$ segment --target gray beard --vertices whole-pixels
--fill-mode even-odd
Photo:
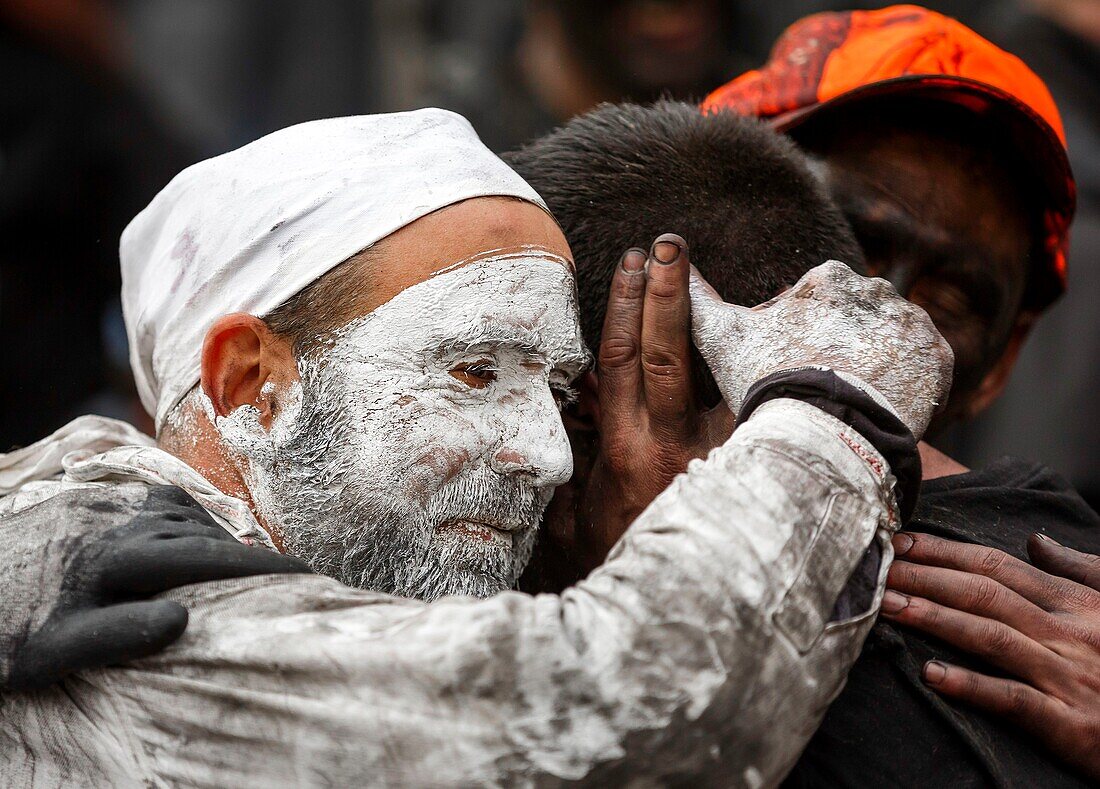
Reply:
[[[339,486],[334,496],[310,517],[300,517],[302,512],[288,513],[283,539],[288,552],[305,560],[316,571],[355,587],[430,601],[446,595],[490,596],[513,587],[531,557],[544,504],[531,488],[518,486],[489,471],[456,477],[432,497],[424,510],[387,492],[364,490],[354,483]],[[438,530],[438,526],[452,519],[500,521],[506,517],[509,523],[525,525],[508,533],[510,544],[488,543],[460,533]]]
[[[254,500],[269,524],[278,528],[287,552],[308,562],[313,570],[355,587],[429,601],[448,595],[487,597],[513,587],[532,555],[541,518],[551,494],[481,466],[458,473],[420,505],[390,486],[349,454],[347,419],[339,409],[318,406],[330,398],[313,398],[303,379],[303,409],[292,434],[272,451],[249,457]],[[453,530],[439,531],[437,527],[452,519],[508,524],[510,541],[487,542]]]

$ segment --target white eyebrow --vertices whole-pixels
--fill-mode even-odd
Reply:
[[[454,338],[440,347],[440,354],[465,353],[502,347],[507,347],[534,356],[546,359],[550,366],[574,374],[581,372],[592,364],[592,356],[579,340],[566,346],[549,348],[537,341],[538,335],[534,332],[507,326],[496,326],[487,336],[467,341],[460,338]]]

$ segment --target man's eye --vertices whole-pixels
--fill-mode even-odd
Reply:
[[[959,320],[971,318],[976,311],[968,294],[962,289],[950,283],[921,279],[916,282],[910,291],[909,300],[924,308],[936,320],[940,319]]]
[[[490,360],[480,360],[475,362],[460,364],[451,370],[450,375],[472,388],[482,389],[497,379],[497,369]]]
[[[578,398],[576,389],[564,384],[551,384],[551,390],[559,410],[563,410],[576,403]]]

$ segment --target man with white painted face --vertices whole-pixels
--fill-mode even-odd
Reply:
[[[389,235],[262,318],[237,312],[218,318],[205,335],[202,385],[191,390],[162,428],[159,443],[219,487],[249,502],[263,531],[279,549],[308,561],[312,568],[352,586],[427,600],[450,594],[489,595],[512,587],[531,554],[542,512],[554,490],[572,474],[572,458],[558,412],[572,381],[589,363],[577,324],[569,250],[551,217],[533,202],[489,195],[447,206]]]
[[[156,441],[111,420],[87,416],[27,449],[0,458],[0,527],[10,588],[0,607],[0,670],[7,685],[0,711],[0,754],[9,785],[318,784],[454,785],[696,779],[742,785],[772,784],[789,768],[854,659],[882,598],[884,568],[864,605],[837,618],[852,570],[872,543],[886,557],[899,514],[894,491],[912,491],[916,444],[950,382],[951,352],[925,315],[878,280],[865,280],[835,261],[812,270],[785,296],[754,311],[723,304],[699,278],[692,283],[697,342],[740,426],[728,441],[692,467],[636,519],[605,564],[561,596],[511,593],[550,493],[570,475],[571,460],[557,407],[588,361],[576,313],[569,248],[538,195],[480,144],[467,123],[448,112],[423,112],[321,121],[290,128],[181,173],[123,236],[124,303],[138,387],[159,428]],[[168,650],[122,668],[59,663],[41,645],[58,631],[96,639],[94,624],[116,613],[127,567],[107,536],[140,543],[137,555],[161,557],[221,526],[242,541],[293,553],[319,571],[193,584],[138,606],[153,653],[166,614],[190,618],[186,634]],[[640,349],[663,335],[688,284],[687,256],[665,263],[659,238],[649,272],[630,254],[616,270],[602,358],[629,384],[642,377]]]

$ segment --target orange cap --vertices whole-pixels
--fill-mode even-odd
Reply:
[[[779,131],[789,131],[823,108],[882,95],[913,95],[951,102],[1000,121],[1021,152],[1021,162],[1028,166],[1045,189],[1043,225],[1045,233],[1031,292],[1026,297],[1031,306],[1046,307],[1065,290],[1068,230],[1075,208],[1075,183],[1066,154],[1064,130],[1057,108],[1043,81],[1019,59],[994,45],[957,21],[918,6],[900,5],[873,11],[827,12],[806,17],[789,27],[777,41],[765,66],[748,72],[712,92],[702,104],[704,111],[725,109],[770,120]]]

